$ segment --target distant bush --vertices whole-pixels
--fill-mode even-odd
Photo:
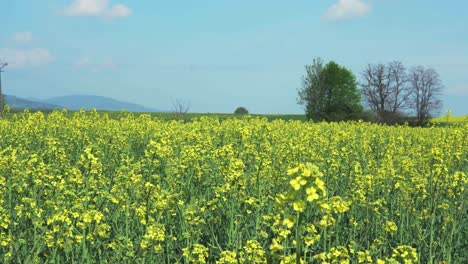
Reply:
[[[249,114],[248,110],[244,107],[238,107],[234,112],[234,114]]]
[[[369,122],[384,124],[389,125],[402,125],[406,123],[407,123],[412,126],[415,126],[414,121],[415,123],[415,117],[412,117],[400,112],[396,112],[384,111],[380,113],[380,114],[375,111],[371,110],[365,110],[359,118],[363,120]]]

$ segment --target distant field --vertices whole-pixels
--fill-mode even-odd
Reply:
[[[279,119],[287,121],[290,120],[294,120],[305,121],[305,115],[297,114],[252,114],[248,116],[257,117],[265,117],[270,121],[274,120]],[[241,118],[245,115],[236,114],[218,113],[188,113],[184,115],[184,119],[194,119],[202,117],[217,117],[222,120],[229,118]],[[173,113],[147,113],[154,117],[158,117],[166,120],[177,119],[177,114]],[[136,114],[141,114],[140,112]]]
[[[468,122],[468,115],[464,116],[452,116],[448,118],[446,117],[439,117],[433,118],[432,117],[431,122],[444,123],[457,123]]]
[[[145,114],[165,120],[183,119],[187,120],[191,120],[196,119],[202,117],[216,117],[222,120],[230,118],[242,118],[243,115],[223,113],[190,113],[179,115],[175,113],[169,112],[151,112],[147,113],[141,112],[131,112],[132,115],[139,116]],[[252,114],[248,116],[255,117],[262,117],[267,118],[268,121],[272,121],[278,119],[287,121],[291,120],[306,121],[305,115],[299,114]],[[119,111],[97,111],[100,113],[107,113],[111,118],[115,118],[122,117],[126,116],[129,112]],[[23,113],[23,110],[12,110],[10,116],[13,114]],[[78,111],[66,111],[69,118]],[[46,110],[44,111],[40,111],[46,114],[50,114],[53,110]],[[34,109],[29,112],[36,112]]]
[[[175,113],[169,112],[151,112],[147,113],[141,112],[130,112],[135,116],[139,116],[145,114],[165,120],[174,120],[178,119],[191,120],[197,119],[201,117],[216,117],[222,120],[230,118],[242,118],[243,115],[224,113],[190,113],[179,115]],[[260,117],[267,118],[268,121],[279,120],[291,121],[290,120],[306,121],[305,115],[301,114],[251,114],[248,116],[255,117]],[[463,116],[452,116],[448,118],[446,117],[436,117],[431,119],[430,122],[436,125],[440,125],[442,126],[460,123],[468,122],[468,115]],[[112,118],[117,118],[126,116],[129,112],[121,111],[104,111],[100,110],[99,113],[106,113]],[[72,117],[74,113],[79,111],[69,110],[66,115],[69,117]],[[25,112],[22,110],[12,110],[11,114],[15,114]],[[52,110],[43,110],[42,113],[48,114],[52,112]],[[35,112],[38,110],[32,110],[29,112]]]

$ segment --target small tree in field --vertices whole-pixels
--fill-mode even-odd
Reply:
[[[176,100],[172,102],[173,106],[173,111],[177,120],[180,120],[184,118],[184,117],[190,109],[191,105],[190,103],[179,99],[176,99]]]
[[[234,114],[245,115],[245,114],[249,114],[248,110],[246,109],[248,108],[242,107],[238,107],[234,112]]]
[[[313,65],[306,65],[306,73],[303,78],[303,85],[298,91],[298,103],[304,106],[307,119],[319,121],[337,121],[359,119],[363,109],[360,103],[360,94],[357,88],[357,83],[356,78],[352,72],[344,67],[339,65],[332,60],[325,65],[320,58],[314,59]]]

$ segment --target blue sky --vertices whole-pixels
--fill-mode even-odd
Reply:
[[[170,1],[114,0],[9,0],[2,3],[2,26],[0,30],[0,60],[6,60],[10,64],[2,75],[4,93],[23,97],[43,99],[56,96],[75,94],[88,94],[106,96],[164,110],[171,110],[173,101],[178,99],[190,102],[192,112],[233,112],[237,106],[244,106],[254,113],[302,113],[302,107],[296,104],[297,93],[306,64],[310,64],[315,57],[336,61],[354,72],[358,78],[367,63],[384,63],[394,60],[402,61],[407,67],[421,65],[434,68],[440,75],[445,86],[444,109],[450,108],[456,116],[468,114],[468,23],[468,2],[460,0],[443,1],[435,0],[295,0],[288,1],[270,0],[205,1],[201,0]]]

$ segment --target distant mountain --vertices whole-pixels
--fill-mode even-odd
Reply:
[[[5,103],[9,105],[11,109],[20,109],[41,110],[50,110],[63,108],[61,106],[54,104],[47,103],[43,102],[41,102],[25,99],[10,95],[5,95]]]
[[[124,109],[130,112],[158,112],[158,110],[142,106],[137,104],[126,102],[119,101],[111,98],[101,96],[83,95],[72,95],[66,96],[52,98],[42,101],[49,104],[58,105],[70,110],[78,110],[82,108],[89,110],[96,108],[96,110],[121,111],[123,109]]]

